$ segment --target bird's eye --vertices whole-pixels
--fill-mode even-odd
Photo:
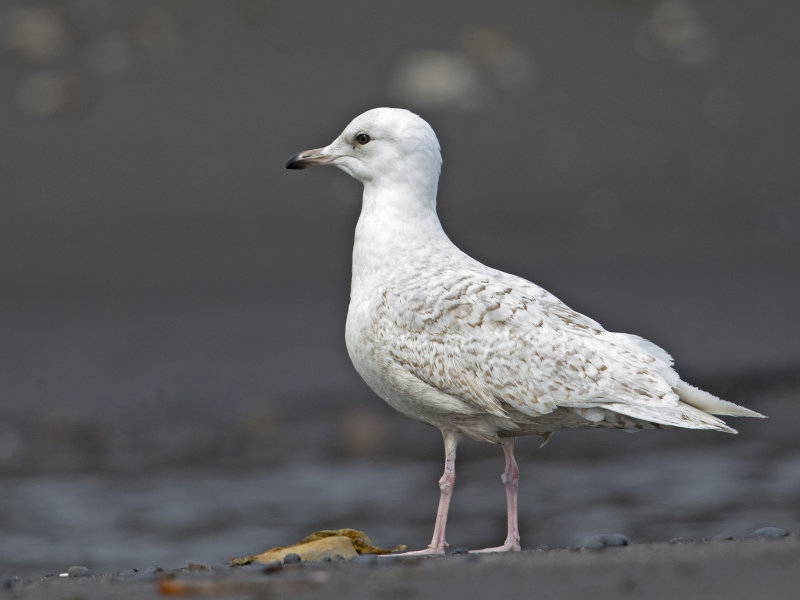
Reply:
[[[365,133],[360,133],[356,136],[356,140],[360,145],[364,145],[368,143],[371,139],[369,135]]]

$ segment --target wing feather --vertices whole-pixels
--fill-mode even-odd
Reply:
[[[535,418],[562,408],[587,409],[598,408],[657,423],[687,427],[726,428],[721,421],[683,403],[673,389],[681,380],[672,368],[672,358],[665,350],[638,336],[607,331],[595,321],[569,308],[555,296],[526,280],[502,272],[485,269],[465,274],[462,268],[457,281],[448,281],[448,272],[442,272],[441,280],[398,291],[404,310],[394,316],[392,357],[425,383],[466,403],[476,414],[485,413],[504,418],[511,411]]]

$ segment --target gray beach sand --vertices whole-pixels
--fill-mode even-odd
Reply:
[[[582,548],[551,550],[531,550],[505,555],[454,555],[426,558],[403,558],[362,556],[348,562],[296,564],[268,570],[262,567],[210,568],[195,564],[179,570],[143,573],[128,572],[116,575],[41,578],[28,581],[6,581],[5,586],[16,597],[31,599],[60,597],[101,598],[157,598],[165,595],[229,597],[268,597],[369,599],[383,597],[460,599],[494,597],[578,598],[582,597],[605,598],[646,597],[653,600],[683,598],[687,600],[773,598],[792,597],[800,587],[800,544],[796,536],[775,539],[748,539],[639,545],[593,551]]]

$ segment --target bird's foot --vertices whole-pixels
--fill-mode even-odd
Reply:
[[[501,546],[493,547],[476,550],[471,550],[470,553],[490,553],[499,552],[520,551],[521,547],[518,540],[508,540]]]
[[[427,548],[421,550],[401,552],[379,555],[385,557],[410,556],[437,555],[444,555],[447,544],[442,546],[437,548],[430,546]]]

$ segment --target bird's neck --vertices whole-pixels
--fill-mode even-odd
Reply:
[[[365,183],[361,213],[356,227],[353,252],[353,290],[362,285],[369,285],[385,277],[386,270],[411,267],[424,260],[435,248],[452,245],[442,229],[436,210],[436,182],[426,188],[421,186],[394,182],[391,186],[379,185],[369,182]]]

